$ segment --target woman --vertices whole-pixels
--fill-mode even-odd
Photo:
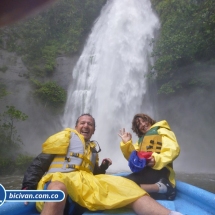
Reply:
[[[138,184],[153,197],[157,199],[161,198],[165,198],[169,200],[174,200],[176,195],[175,182],[175,173],[173,169],[173,162],[178,156],[180,152],[180,148],[177,142],[175,135],[171,130],[166,120],[164,120],[157,122],[147,115],[141,113],[135,115],[132,122],[132,130],[136,133],[139,138],[138,142],[134,144],[132,142],[132,135],[124,130],[124,129],[120,130],[120,136],[122,140],[120,147],[125,158],[129,160],[129,164],[131,167],[135,165],[134,160],[141,160],[140,156],[145,154],[150,155],[146,160],[145,166],[140,169],[133,169],[135,172],[125,177],[132,180]]]

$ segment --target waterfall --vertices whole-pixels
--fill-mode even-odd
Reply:
[[[147,80],[146,76],[150,66],[153,62],[150,56],[152,49],[150,42],[159,26],[159,20],[152,10],[150,0],[109,0],[103,8],[99,17],[94,24],[92,31],[86,43],[83,51],[72,73],[71,82],[68,92],[68,97],[63,118],[64,127],[74,127],[75,121],[80,114],[84,113],[88,113],[92,114],[96,121],[96,130],[93,139],[97,140],[102,149],[100,160],[108,156],[113,160],[113,164],[109,169],[112,171],[127,170],[127,162],[123,157],[119,147],[120,139],[118,135],[119,130],[124,127],[131,132],[131,122],[134,115],[140,112],[144,112],[154,117],[153,107],[150,103],[150,92],[147,91]],[[132,138],[136,138],[134,134]]]

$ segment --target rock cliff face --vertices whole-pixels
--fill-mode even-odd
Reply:
[[[28,78],[27,79],[28,70],[22,61],[21,57],[16,55],[15,53],[11,53],[0,49],[0,68],[5,67],[8,69],[4,72],[0,71],[0,81],[5,84],[7,90],[10,94],[0,99],[0,114],[5,110],[6,105],[13,105],[19,110],[28,115],[28,119],[23,122],[17,122],[16,126],[19,133],[24,144],[23,146],[23,150],[33,155],[38,154],[41,150],[41,145],[48,136],[62,129],[61,122],[61,116],[64,110],[52,111],[38,100],[34,97],[32,86]],[[72,70],[76,63],[78,56],[74,56],[72,57],[60,57],[56,58],[57,64],[56,70],[51,78],[44,80],[46,81],[50,80],[55,81],[62,87],[67,90],[69,84],[72,80]]]

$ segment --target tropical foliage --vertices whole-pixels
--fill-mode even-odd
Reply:
[[[9,94],[6,89],[6,86],[2,83],[0,81],[0,99],[8,94]]]
[[[185,83],[182,81],[185,74],[181,71],[187,71],[180,68],[193,64],[197,64],[201,62],[213,63],[215,58],[215,9],[215,1],[211,0],[179,0],[181,1],[173,0],[151,0],[155,9],[160,17],[161,26],[161,30],[152,56],[156,58],[156,61],[152,71],[156,71],[156,73],[160,87],[160,92],[171,93],[188,86],[190,83],[194,83],[194,80],[190,80]],[[194,73],[192,77],[196,78]]]
[[[28,117],[27,115],[18,110],[13,106],[6,106],[6,110],[2,113],[0,115],[0,148],[1,146],[0,155],[0,164],[1,174],[12,172],[17,167],[26,167],[32,159],[31,157],[20,154],[17,153],[20,147],[23,143],[20,136],[17,131],[15,124],[16,122],[21,121],[25,121]]]
[[[37,96],[41,99],[42,99],[46,106],[46,104],[48,104],[52,106],[58,107],[63,104],[65,103],[66,99],[66,91],[55,82],[51,81],[44,83],[40,83],[40,82],[36,80],[32,80],[36,89],[35,92],[36,96]]]
[[[14,51],[23,56],[23,60],[31,71],[38,76],[44,76],[51,75],[56,65],[56,61],[55,60],[57,55],[68,54],[75,54],[80,48],[81,43],[86,34],[88,33],[91,28],[92,24],[98,15],[102,6],[107,0],[59,0],[47,10],[30,19],[15,25],[12,27],[7,27],[0,31],[0,48],[5,48],[10,51]]]
[[[16,126],[15,124],[20,121],[24,121],[27,120],[28,116],[19,110],[18,110],[13,106],[6,106],[6,110],[2,113],[0,113],[0,148],[1,146],[0,155],[0,175],[8,174],[9,173],[13,173],[17,168],[24,171],[30,163],[32,161],[32,157],[27,155],[19,154],[18,153],[18,152],[21,147],[23,143],[20,136],[17,131]],[[0,99],[9,94],[6,90],[5,86],[0,83]]]
[[[14,106],[6,106],[6,111],[5,111],[1,114],[0,115],[0,144],[1,148],[0,153],[0,157],[4,157],[10,155],[10,152],[15,152],[15,151],[22,143],[22,141],[20,137],[17,133],[15,123],[19,121],[25,121],[28,117],[27,115],[16,109],[15,108]]]

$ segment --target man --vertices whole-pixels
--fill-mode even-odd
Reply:
[[[95,122],[93,117],[89,114],[82,114],[77,120],[75,130],[71,129],[67,129],[48,138],[46,142],[43,145],[43,154],[54,154],[54,158],[51,163],[45,176],[43,176],[38,185],[37,189],[44,189],[44,187],[48,182],[48,190],[61,190],[75,202],[84,207],[92,211],[110,209],[122,207],[130,205],[137,214],[152,215],[168,215],[174,213],[162,206],[154,200],[143,190],[133,182],[122,177],[102,174],[94,175],[93,176],[94,168],[98,163],[98,153],[95,141],[89,141],[95,130]],[[55,202],[37,203],[37,209],[41,211],[41,215],[62,215],[66,204],[66,198],[61,202]],[[108,167],[112,162],[107,158],[99,168],[101,172]],[[23,187],[29,183],[24,180],[23,183]],[[24,178],[31,179],[32,175]]]
[[[152,118],[145,114],[136,114],[133,119],[132,124],[132,130],[136,133],[139,138],[138,142],[134,144],[132,142],[132,138],[131,134],[125,131],[125,129],[120,130],[119,136],[121,137],[122,141],[120,145],[122,152],[125,158],[131,162],[131,168],[132,166],[132,162],[139,159],[141,154],[139,153],[150,155],[146,162],[146,166],[142,168],[133,171],[135,172],[125,177],[132,180],[138,184],[152,196],[157,199],[160,198],[165,198],[169,200],[174,200],[176,195],[175,182],[175,173],[173,169],[173,162],[178,156],[180,152],[180,149],[176,139],[175,134],[171,130],[167,122],[164,120],[156,123]],[[133,153],[137,153],[136,157]]]

